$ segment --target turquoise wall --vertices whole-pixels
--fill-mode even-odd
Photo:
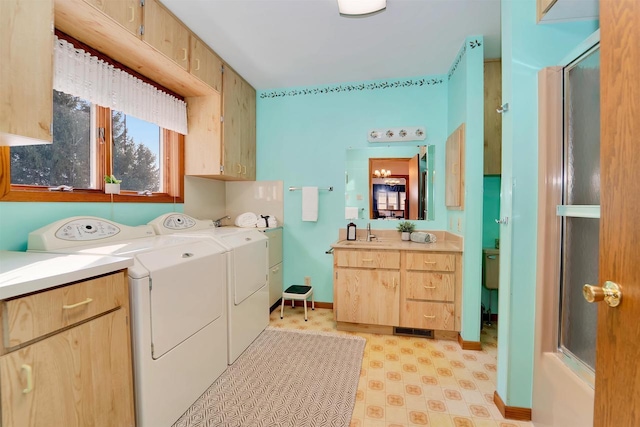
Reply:
[[[465,183],[464,210],[449,210],[447,214],[447,229],[464,236],[463,273],[462,327],[461,334],[465,341],[480,341],[480,313],[482,289],[481,276],[482,245],[483,175],[484,136],[484,69],[483,40],[482,36],[469,36],[465,41],[448,73],[449,83],[448,100],[449,104],[448,117],[448,134],[452,133],[461,123],[465,123]]]
[[[509,225],[500,227],[501,258],[499,312],[497,392],[508,406],[531,407],[534,341],[534,308],[536,280],[537,200],[537,155],[538,151],[537,112],[537,73],[543,67],[555,65],[576,46],[598,28],[598,22],[577,22],[536,25],[536,0],[502,0],[502,90],[503,102],[509,102],[509,112],[503,115],[503,133],[501,217],[509,217]]]
[[[14,250],[21,251],[26,250],[28,233],[55,221],[73,216],[94,216],[109,219],[119,223],[132,226],[145,224],[156,217],[169,212],[183,212],[183,204],[147,203],[80,203],[40,203],[18,202],[1,202],[0,207],[0,250]]]
[[[324,253],[338,237],[338,230],[345,227],[349,221],[345,219],[345,174],[346,152],[348,148],[380,147],[380,143],[367,143],[368,130],[375,128],[409,126],[426,126],[426,141],[390,144],[410,146],[436,144],[436,171],[444,171],[444,145],[447,135],[447,76],[439,75],[366,82],[346,83],[328,86],[291,88],[257,92],[257,180],[283,180],[285,189],[305,186],[334,187],[334,192],[320,191],[318,222],[301,222],[301,191],[285,191],[284,204],[285,227],[283,232],[284,254],[284,286],[303,282],[304,276],[311,276],[316,301],[333,302],[332,256]],[[437,179],[435,221],[415,221],[418,229],[445,230],[447,214],[444,208],[444,181]],[[361,230],[369,221],[374,229],[395,229],[395,222],[361,219],[354,221]]]
[[[484,176],[483,183],[483,220],[482,243],[483,248],[495,248],[495,239],[499,238],[500,234],[500,226],[494,221],[500,217],[500,196],[501,176]],[[498,314],[498,291],[490,291],[483,287],[482,292],[482,303],[487,309],[491,307],[491,313]]]

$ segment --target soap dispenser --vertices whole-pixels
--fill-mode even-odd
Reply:
[[[356,239],[356,225],[352,222],[350,222],[347,226],[347,240],[355,241]]]

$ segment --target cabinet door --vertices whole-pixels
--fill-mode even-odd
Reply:
[[[501,105],[501,60],[493,60],[484,62],[484,175],[501,175],[501,153],[502,131],[502,115],[497,113],[496,109]]]
[[[462,209],[464,204],[464,160],[465,156],[464,152],[465,126],[463,122],[449,137],[446,142],[445,157],[445,183],[446,187],[445,196],[445,203],[448,208],[458,209]]]
[[[73,427],[93,426],[97,427],[134,426],[131,354],[126,310],[120,309],[26,347],[0,357],[0,395],[2,407],[2,427],[58,426]],[[31,390],[27,379],[31,377]]]
[[[225,66],[223,76],[223,151],[224,175],[249,180],[255,180],[256,120],[256,92],[246,81],[229,67]]]
[[[120,24],[131,33],[137,36],[140,36],[140,31],[142,16],[142,8],[139,0],[85,0],[85,1],[103,12],[108,16]]]
[[[189,132],[185,137],[185,174],[201,176],[219,176],[221,172],[222,159],[220,111],[221,107],[220,93],[215,92],[210,95],[186,98]]]
[[[0,5],[0,56],[2,63],[0,67],[0,139],[4,145],[29,143],[26,138],[38,140],[34,142],[52,141],[51,129],[53,110],[53,2],[49,0],[1,0]]]
[[[221,93],[222,87],[222,60],[199,39],[192,35],[191,38],[190,63],[190,72],[215,90]]]
[[[283,263],[281,262],[269,268],[269,305],[271,306],[277,302],[282,296],[283,288]]]
[[[188,71],[189,65],[189,41],[190,33],[188,29],[156,0],[146,0],[144,8],[144,29],[143,40],[167,56],[184,69]]]
[[[399,321],[400,271],[392,270],[335,269],[335,282],[337,305],[337,321],[378,325],[397,326]]]

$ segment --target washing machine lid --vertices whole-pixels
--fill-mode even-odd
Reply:
[[[158,359],[213,321],[224,315],[225,299],[226,259],[223,251],[209,242],[191,239],[191,243],[168,247],[137,255],[137,261],[149,271],[150,285],[149,289],[152,344],[152,358]]]

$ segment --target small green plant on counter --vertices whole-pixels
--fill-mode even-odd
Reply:
[[[415,224],[409,221],[400,221],[397,226],[397,230],[400,232],[409,232],[409,233],[413,232],[415,228]]]
[[[104,182],[108,184],[118,184],[122,182],[121,180],[115,179],[117,178],[113,175],[105,175],[104,178]]]

